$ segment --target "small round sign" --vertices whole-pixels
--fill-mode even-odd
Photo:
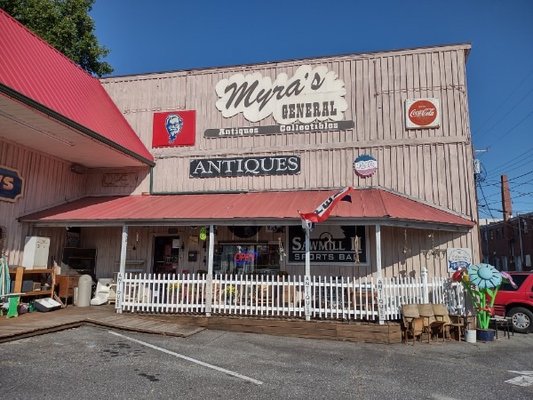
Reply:
[[[364,178],[372,176],[376,171],[378,166],[377,161],[373,156],[364,154],[359,156],[354,160],[353,164],[354,172],[359,176]]]
[[[420,126],[429,126],[436,120],[437,116],[437,109],[435,105],[431,101],[422,99],[414,102],[409,108],[408,112],[408,116],[412,124]]]

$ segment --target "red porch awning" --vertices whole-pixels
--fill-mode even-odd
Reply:
[[[36,225],[79,226],[138,224],[162,225],[169,224],[247,224],[251,225],[270,224],[300,224],[298,210],[309,212],[337,190],[320,190],[318,191],[287,191],[168,195],[140,195],[105,197],[88,197],[43,211],[21,217],[20,221],[35,223]],[[333,223],[349,221],[353,223],[393,225],[426,224],[438,225],[441,229],[452,228],[468,229],[475,225],[474,222],[457,215],[382,189],[354,189],[351,194],[352,202],[340,202],[333,211],[328,221]]]

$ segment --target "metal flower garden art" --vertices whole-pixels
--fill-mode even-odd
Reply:
[[[475,308],[478,328],[486,330],[489,326],[490,319],[493,314],[493,310],[495,298],[502,281],[506,281],[515,286],[514,282],[508,273],[498,271],[494,266],[487,264],[481,263],[472,265],[467,268],[460,269],[453,274],[452,279],[453,280],[461,283],[470,297],[473,305]]]

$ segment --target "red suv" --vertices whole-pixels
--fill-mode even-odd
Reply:
[[[533,272],[509,272],[518,287],[514,289],[510,283],[503,283],[500,288],[497,294],[494,305],[495,313],[497,315],[511,317],[512,321],[513,327],[516,332],[527,333],[533,329]]]

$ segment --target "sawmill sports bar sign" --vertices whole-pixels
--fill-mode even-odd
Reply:
[[[241,176],[285,175],[292,175],[300,173],[300,157],[295,155],[288,156],[272,156],[258,157],[236,158],[198,159],[190,161],[190,178],[236,177]]]
[[[225,137],[248,136],[264,134],[311,132],[352,129],[355,122],[342,120],[347,107],[347,103],[344,97],[346,93],[344,82],[338,78],[336,73],[328,70],[324,65],[313,68],[309,65],[302,65],[290,79],[286,73],[279,74],[273,83],[271,77],[264,77],[258,72],[246,75],[236,74],[217,83],[216,92],[219,98],[215,105],[225,118],[230,118],[242,113],[243,117],[251,122],[258,122],[270,116],[280,125],[249,127],[206,129],[204,137]]]
[[[349,226],[327,225],[317,224],[310,234],[310,259],[313,263],[329,265],[334,264],[350,264],[365,265],[368,263],[367,254],[367,246],[366,231],[364,226]],[[288,262],[292,264],[301,264],[305,262],[306,255],[305,240],[305,231],[299,226],[290,226],[288,230]],[[355,240],[356,236],[359,240],[358,247]]]

